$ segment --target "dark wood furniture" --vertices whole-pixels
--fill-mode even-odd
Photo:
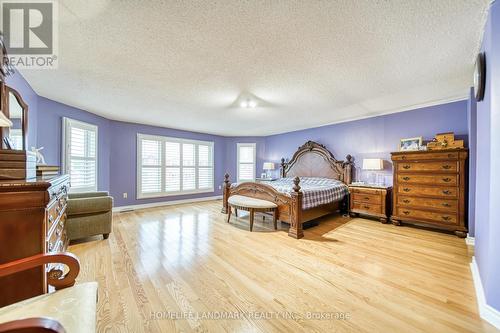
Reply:
[[[36,156],[33,152],[22,150],[18,150],[0,149],[0,180],[14,180],[31,178],[36,177]]]
[[[308,141],[296,151],[290,161],[286,162],[282,158],[281,169],[281,177],[296,177],[292,193],[288,194],[279,192],[272,187],[264,183],[246,182],[234,187],[230,187],[229,174],[225,175],[223,194],[223,213],[228,213],[228,198],[233,195],[242,195],[270,201],[277,205],[277,219],[290,224],[288,235],[298,239],[303,237],[303,224],[322,216],[327,215],[340,210],[342,203],[336,202],[305,210],[302,207],[302,195],[299,177],[321,177],[340,180],[346,184],[350,184],[352,180],[353,159],[349,154],[346,161],[338,161],[333,155],[325,146],[312,141]]]
[[[360,214],[371,216],[379,218],[381,223],[387,223],[390,213],[391,202],[390,202],[392,187],[360,185],[349,185],[350,200],[349,209],[351,217],[357,216]]]
[[[73,286],[80,270],[80,266],[78,258],[70,253],[55,253],[49,254],[45,253],[32,256],[6,263],[0,265],[0,279],[4,279],[10,276],[15,276],[21,274],[26,271],[30,271],[38,268],[43,272],[45,266],[51,264],[61,265],[62,264],[68,267],[68,272],[65,274],[60,273],[56,274],[53,273],[46,276],[46,281],[57,290]],[[32,333],[51,332],[62,333],[66,331],[58,321],[48,318],[28,318],[4,323],[0,323],[0,332],[15,332]]]
[[[65,227],[67,192],[69,188],[69,178],[66,174],[51,179],[7,180],[0,181],[0,264],[39,254],[65,251],[68,244]],[[46,267],[37,267],[5,277],[0,277],[0,307],[47,292],[46,270],[58,274],[60,267],[50,265]]]
[[[13,147],[13,149],[23,150],[27,150],[28,116],[28,106],[19,92],[3,83],[4,82],[0,82],[0,108],[4,115],[12,121],[13,127],[9,129],[0,127],[0,148],[8,148],[3,141],[4,138],[9,136],[11,131],[15,129],[20,130],[22,134],[22,147]]]
[[[454,231],[458,237],[466,237],[467,230],[466,223],[466,213],[467,159],[468,149],[455,149],[446,151],[433,151],[399,152],[392,153],[392,159],[394,167],[394,194],[392,223],[399,226],[401,222],[418,223]]]

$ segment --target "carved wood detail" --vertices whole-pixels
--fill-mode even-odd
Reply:
[[[352,171],[353,159],[351,155],[347,155],[346,161],[337,160],[329,150],[323,145],[313,141],[307,141],[304,145],[300,146],[288,163],[283,157],[281,160],[281,177],[288,177],[300,176],[307,177],[322,177],[340,180],[347,184],[352,183]]]

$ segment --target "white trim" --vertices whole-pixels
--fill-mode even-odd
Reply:
[[[466,244],[471,246],[475,246],[475,238],[470,236],[469,235],[468,233],[466,240],[465,238],[465,240]]]
[[[99,127],[93,124],[80,121],[66,117],[62,117],[62,144],[61,153],[62,169],[65,174],[70,174],[70,170],[68,169],[69,163],[69,157],[66,153],[68,149],[68,146],[70,143],[68,128],[72,126],[91,131],[94,131],[96,136],[95,141],[95,181],[94,179],[95,186],[87,188],[77,188],[76,190],[80,192],[86,192],[97,191],[98,187],[99,161],[99,152],[98,148],[99,144]],[[71,186],[70,189],[71,192]]]
[[[496,310],[491,306],[487,304],[481,279],[479,271],[475,257],[472,257],[472,261],[470,267],[474,284],[480,317],[494,326],[500,330],[500,311]]]
[[[237,182],[239,183],[245,181],[255,181],[256,177],[256,167],[257,169],[256,160],[256,143],[237,143],[237,166],[236,164],[237,172]],[[241,163],[240,162],[240,147],[252,147],[253,149],[253,162],[254,170],[253,179],[249,180],[251,179],[240,180],[240,169],[239,167]],[[251,163],[242,163],[244,164],[249,164]]]
[[[217,196],[213,196],[197,198],[187,199],[174,200],[170,201],[165,201],[153,203],[142,204],[113,207],[113,212],[118,212],[134,210],[140,209],[144,209],[158,207],[175,205],[180,204],[200,202],[216,200],[222,200],[222,195]]]

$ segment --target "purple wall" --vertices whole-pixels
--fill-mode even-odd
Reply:
[[[62,118],[66,117],[85,122],[98,126],[98,190],[108,191],[110,188],[110,148],[111,144],[110,121],[104,118],[88,112],[57,102],[39,96],[38,101],[38,134],[37,143],[39,147],[44,147],[43,153],[45,157],[47,164],[57,165],[62,166]]]
[[[468,210],[468,215],[469,223],[468,227],[469,231],[469,236],[474,237],[475,233],[475,218],[476,210],[475,212],[476,189],[476,161],[477,139],[477,104],[476,102],[473,88],[471,88],[467,106],[468,139],[469,153],[469,186],[468,191],[469,195]]]
[[[500,261],[500,243],[498,239],[500,232],[500,220],[498,216],[498,206],[500,202],[500,150],[500,138],[500,1],[492,3],[484,33],[482,49],[486,54],[486,88],[484,100],[477,103],[477,141],[476,202],[475,255],[485,293],[486,303],[500,311]]]
[[[384,176],[387,184],[392,184],[392,165],[390,161],[390,152],[397,151],[400,139],[421,136],[426,140],[432,139],[438,133],[452,131],[457,135],[466,139],[468,131],[467,120],[467,101],[461,101],[404,112],[315,128],[275,135],[267,137],[265,143],[265,158],[278,163],[281,157],[290,158],[297,148],[308,140],[316,141],[327,146],[337,159],[344,160],[347,154],[354,156],[358,173],[363,158],[383,158],[385,166]],[[360,173],[361,178],[367,176]]]
[[[37,134],[38,112],[38,96],[28,83],[19,72],[16,71],[14,74],[7,77],[6,82],[7,85],[13,88],[20,93],[28,107],[28,150],[31,150],[31,147],[37,146]]]
[[[219,188],[223,181],[223,176],[225,172],[224,166],[226,162],[225,155],[225,137],[157,127],[116,121],[111,121],[110,135],[112,138],[111,142],[110,167],[111,172],[110,177],[110,192],[115,200],[115,206],[133,205],[184,199],[221,195],[222,191]],[[183,138],[197,140],[214,141],[214,161],[215,191],[210,193],[187,195],[173,196],[149,199],[136,199],[136,176],[137,168],[136,164],[137,148],[137,133]],[[123,199],[123,193],[128,193],[128,199]]]

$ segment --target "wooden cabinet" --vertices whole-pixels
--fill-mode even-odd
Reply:
[[[29,180],[0,181],[0,263],[4,263],[41,253],[66,251],[68,244],[68,239],[66,235],[66,208],[67,194],[69,187],[69,177],[65,175],[46,180],[34,178]],[[44,268],[36,268],[0,279],[0,307],[47,292],[46,273],[51,270],[56,274],[60,266],[48,265]]]
[[[467,160],[468,152],[466,148],[449,151],[432,151],[398,152],[392,153],[392,159],[394,166],[394,193],[392,222],[397,226],[403,222],[423,224],[454,231],[457,236],[465,237],[467,232],[466,223],[466,214]]]
[[[382,223],[387,223],[387,220],[390,214],[390,207],[391,187],[379,187],[352,185],[349,186],[350,198],[350,215],[353,216],[360,214],[372,216],[379,218]]]

